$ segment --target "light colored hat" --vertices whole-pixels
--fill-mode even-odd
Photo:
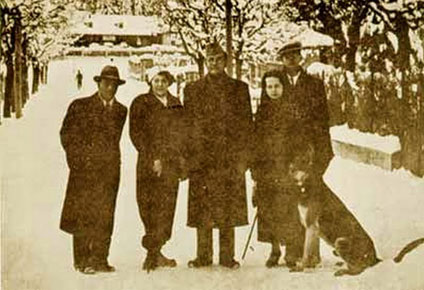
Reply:
[[[155,76],[159,74],[164,75],[167,79],[170,86],[175,80],[174,76],[169,72],[166,68],[158,66],[153,66],[155,67],[150,68],[146,71],[147,77],[147,82],[150,84],[152,80]]]
[[[281,57],[288,53],[296,51],[300,51],[302,49],[302,45],[301,42],[297,41],[293,41],[295,42],[290,42],[284,45],[283,46],[278,52],[278,55]]]

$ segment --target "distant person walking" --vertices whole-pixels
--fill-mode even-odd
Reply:
[[[102,70],[100,76],[94,76],[98,86],[98,91],[91,96],[74,100],[70,105],[64,119],[60,133],[61,142],[66,154],[67,163],[70,171],[60,225],[62,230],[73,235],[73,243],[74,265],[75,269],[85,274],[93,274],[97,272],[111,272],[115,271],[114,267],[109,265],[107,261],[113,228],[115,206],[120,178],[120,149],[119,144],[128,109],[116,100],[115,95],[119,86],[126,82],[119,77],[117,66],[105,66]]]
[[[130,134],[131,140],[138,152],[137,171],[137,200],[139,211],[145,230],[145,234],[142,239],[142,245],[148,252],[142,268],[147,271],[153,270],[159,267],[176,267],[176,260],[165,257],[161,249],[171,237],[177,197],[179,178],[184,178],[184,163],[182,157],[182,137],[183,108],[178,98],[169,93],[168,88],[174,81],[174,77],[167,71],[154,67],[148,71],[148,83],[150,87],[149,92],[137,96],[132,103],[130,109]]]
[[[77,86],[77,87],[79,91],[82,87],[83,75],[80,69],[78,69],[76,76]]]

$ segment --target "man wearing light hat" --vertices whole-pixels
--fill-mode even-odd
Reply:
[[[119,76],[118,67],[107,65],[102,70],[100,75],[93,77],[98,86],[98,91],[89,97],[79,98],[73,101],[69,106],[60,131],[61,142],[66,154],[66,159],[70,171],[64,204],[60,224],[62,230],[73,235],[74,269],[85,274],[93,274],[97,272],[111,272],[115,271],[114,267],[110,266],[107,261],[113,228],[115,206],[120,177],[120,149],[119,144],[128,109],[114,98],[119,85],[126,83]]]
[[[248,225],[245,183],[245,175],[251,155],[250,140],[253,130],[253,124],[248,87],[244,82],[230,78],[225,72],[227,54],[216,41],[206,47],[206,65],[209,73],[199,80],[188,84],[184,91],[184,106],[188,117],[187,154],[189,174],[188,226],[196,228],[197,232],[197,257],[189,262],[189,267],[204,267],[212,265],[213,257],[212,229],[219,229],[219,265],[233,269],[237,268],[241,265],[234,258],[234,251],[235,227]]]
[[[286,101],[288,110],[287,119],[290,124],[287,124],[293,137],[291,140],[301,140],[305,138],[311,139],[316,153],[314,157],[313,164],[312,180],[316,186],[326,186],[323,182],[322,178],[333,155],[329,130],[329,115],[327,105],[327,100],[323,81],[313,76],[308,75],[301,65],[302,59],[301,51],[302,47],[301,42],[290,42],[283,46],[278,53],[278,54],[284,65],[283,72],[284,76],[283,81],[284,90],[283,97]],[[301,257],[303,246],[303,236],[295,235],[290,237],[290,241],[295,243],[288,249],[286,249],[286,261],[291,264]],[[316,263],[320,262],[319,253],[319,249],[316,249]],[[291,229],[291,232],[302,232]],[[300,226],[293,224],[293,227]],[[293,204],[294,208],[298,205]]]

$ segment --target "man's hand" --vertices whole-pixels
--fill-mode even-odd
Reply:
[[[154,173],[155,172],[158,177],[160,177],[162,173],[162,165],[160,160],[158,159],[156,160],[154,160],[153,169]]]

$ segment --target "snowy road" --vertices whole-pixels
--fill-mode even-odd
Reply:
[[[333,160],[325,176],[327,183],[346,203],[374,239],[379,256],[386,261],[356,277],[335,278],[332,273],[336,259],[326,245],[322,245],[323,267],[311,273],[289,273],[286,268],[266,269],[264,263],[270,247],[257,242],[254,234],[249,252],[241,268],[235,272],[215,266],[210,269],[195,270],[187,268],[187,261],[195,256],[195,232],[185,226],[187,199],[187,183],[182,183],[180,187],[173,237],[163,250],[170,256],[176,258],[179,264],[176,269],[161,269],[149,274],[141,271],[141,263],[146,253],[140,248],[140,238],[143,232],[135,200],[135,169],[136,153],[129,140],[127,121],[121,144],[123,159],[122,176],[116,211],[115,226],[109,260],[117,269],[116,273],[85,276],[75,272],[72,267],[71,237],[58,229],[59,221],[68,172],[63,151],[59,141],[59,129],[68,105],[77,95],[87,95],[95,91],[95,84],[92,78],[111,59],[95,58],[76,58],[52,63],[49,72],[49,84],[28,102],[24,111],[24,118],[17,120],[5,119],[0,127],[0,176],[2,236],[2,289],[9,290],[91,289],[118,290],[145,289],[295,289],[384,289],[415,290],[424,289],[424,245],[407,256],[401,264],[394,264],[390,259],[408,242],[419,237],[424,237],[424,181],[402,170],[392,172],[338,158]],[[146,86],[128,78],[128,83],[119,89],[117,98],[128,106],[136,95],[146,91]],[[236,255],[239,260],[250,227],[244,227],[237,230]],[[75,75],[77,68],[81,68],[84,75],[83,91],[79,93],[76,89]],[[115,58],[113,62],[120,67],[121,76],[127,77],[126,59]],[[254,209],[249,208],[250,221],[254,220]]]

